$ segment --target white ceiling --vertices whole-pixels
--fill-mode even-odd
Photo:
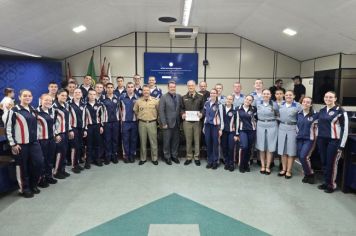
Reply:
[[[172,16],[177,18],[180,24],[184,0],[62,0],[58,1],[50,0],[0,0],[0,45],[48,57],[61,59],[78,52],[134,31],[168,32],[168,25],[157,20],[161,16]],[[200,26],[200,32],[217,33],[234,33],[300,60],[308,59],[340,52],[347,53],[356,53],[356,0],[206,0],[193,0],[193,6],[191,14],[190,25]],[[299,31],[295,37],[289,37],[281,33],[286,26]],[[81,34],[72,33],[72,27],[83,24],[89,29]]]

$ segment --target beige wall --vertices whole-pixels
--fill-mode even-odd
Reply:
[[[296,60],[257,44],[233,34],[208,34],[207,41],[207,57],[209,64],[206,69],[206,80],[210,89],[218,82],[224,84],[224,94],[232,93],[232,86],[235,81],[240,81],[245,94],[250,93],[253,89],[253,84],[255,79],[260,78],[264,81],[265,88],[273,85],[273,78],[279,78],[283,79],[286,88],[292,88],[292,84],[290,78],[300,74],[301,67],[301,63]],[[70,57],[66,58],[64,62],[69,62],[72,74],[81,84],[82,77],[85,75],[92,50],[96,51],[95,52],[96,75],[100,75],[100,64],[105,56],[111,64],[113,76],[123,75],[127,81],[131,81],[131,77],[135,74],[135,33],[132,33],[116,39]],[[146,47],[146,40],[147,42],[147,52],[197,52],[199,56],[198,81],[204,80],[204,67],[202,63],[205,55],[205,34],[199,34],[196,40],[170,40],[168,33],[147,33],[147,39],[145,33],[137,32],[137,72],[143,77],[144,64],[143,57]],[[180,85],[177,92],[186,93],[186,86]],[[159,85],[165,92],[167,87],[164,85]]]

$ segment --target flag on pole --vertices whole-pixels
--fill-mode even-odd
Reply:
[[[106,74],[105,66],[106,58],[105,56],[104,59],[102,66],[101,65],[100,80],[99,81],[101,82]]]
[[[112,83],[111,67],[110,63],[108,63],[108,64],[107,73],[107,75],[109,79],[110,83]]]
[[[96,81],[95,67],[94,62],[94,49],[92,52],[92,55],[88,66],[87,75],[91,76],[92,78],[92,85],[95,85]]]
[[[71,69],[70,71],[70,66],[69,62],[67,62],[66,73],[66,79],[68,82],[69,78],[72,78]]]

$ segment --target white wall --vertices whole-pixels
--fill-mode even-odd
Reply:
[[[224,94],[232,93],[232,86],[235,81],[240,81],[245,94],[253,91],[253,84],[255,79],[263,79],[265,88],[273,85],[274,79],[279,78],[284,79],[285,87],[292,88],[292,86],[290,78],[300,74],[301,63],[296,60],[233,34],[213,34],[209,33],[207,36],[207,60],[210,62],[206,69],[206,80],[210,89],[217,83],[222,83],[224,86]],[[131,81],[131,77],[135,74],[135,33],[131,33],[117,39],[102,44],[96,47],[67,58],[64,62],[69,62],[73,77],[81,83],[82,77],[85,75],[92,51],[96,51],[94,59],[96,66],[96,73],[98,77],[100,73],[100,65],[105,57],[111,64],[114,78],[119,75],[124,76],[126,81]],[[205,56],[205,34],[199,34],[196,40],[170,40],[168,33],[156,33],[150,32],[146,34],[142,32],[137,32],[137,73],[143,76],[144,67],[143,56],[147,47],[147,52],[197,52],[199,56],[198,81],[204,80],[204,67],[202,63]],[[186,93],[186,86],[181,84],[178,88],[178,92],[182,93]],[[165,92],[167,87],[164,85],[159,85]]]

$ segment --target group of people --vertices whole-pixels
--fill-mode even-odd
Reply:
[[[234,171],[236,165],[241,173],[250,172],[250,157],[255,148],[258,152],[261,165],[260,174],[271,175],[271,165],[276,151],[281,157],[282,168],[278,175],[287,179],[292,178],[292,169],[295,158],[299,158],[304,172],[303,182],[313,184],[315,180],[310,160],[311,155],[317,143],[324,170],[324,182],[317,187],[328,193],[334,192],[338,161],[345,145],[348,133],[348,115],[337,102],[336,94],[330,90],[324,97],[325,107],[318,112],[313,110],[312,99],[304,94],[299,94],[297,99],[294,91],[282,89],[280,81],[271,89],[263,89],[263,80],[255,80],[254,91],[245,96],[241,92],[241,84],[235,81],[232,95],[223,96],[223,84],[218,83],[208,92],[206,82],[199,82],[200,92],[194,80],[187,81],[187,93],[182,96],[176,93],[176,82],[168,81],[168,92],[164,94],[156,85],[155,77],[149,77],[147,85],[141,86],[141,76],[135,75],[132,82],[124,83],[124,77],[117,77],[117,88],[105,77],[93,86],[91,76],[85,76],[82,83],[79,87],[74,79],[69,79],[60,90],[57,84],[51,82],[48,87],[48,93],[41,95],[38,108],[31,107],[33,97],[31,91],[25,89],[20,91],[18,104],[8,108],[3,116],[6,129],[7,138],[16,162],[17,178],[21,195],[28,198],[40,192],[39,187],[45,188],[70,175],[64,167],[69,164],[73,173],[79,173],[85,169],[90,169],[92,164],[100,166],[118,162],[121,155],[125,163],[134,163],[138,145],[140,149],[139,166],[147,162],[147,139],[149,143],[152,164],[158,165],[158,152],[157,131],[159,127],[162,132],[163,142],[163,160],[169,165],[180,162],[178,153],[181,126],[185,135],[186,157],[184,165],[188,165],[193,162],[199,167],[202,136],[207,150],[207,163],[206,168],[216,170],[222,161],[226,170]],[[301,77],[295,77],[295,85],[301,85]]]

